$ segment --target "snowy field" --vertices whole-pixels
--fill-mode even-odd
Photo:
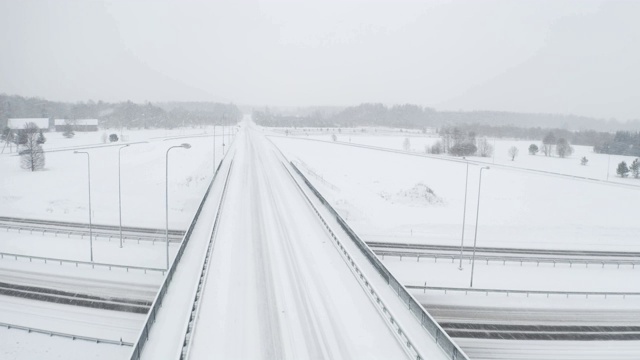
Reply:
[[[480,167],[492,167],[482,172],[481,198],[477,236],[478,246],[493,247],[580,250],[640,251],[640,225],[637,221],[637,205],[640,200],[640,180],[614,177],[614,164],[623,159],[629,163],[633,158],[611,156],[611,174],[607,183],[607,155],[593,154],[589,148],[577,147],[573,157],[564,159],[528,155],[527,151],[530,141],[496,141],[496,159],[471,158],[463,245],[468,248],[473,245]],[[460,246],[464,205],[466,164],[448,156],[427,157],[348,146],[349,142],[402,151],[402,143],[406,135],[373,136],[356,134],[339,136],[336,144],[328,135],[311,134],[300,138],[276,136],[270,138],[300,169],[364,240]],[[640,298],[546,295],[453,292],[412,290],[413,295],[440,321],[510,324],[532,324],[637,325]],[[554,291],[640,292],[637,279],[640,269],[629,266],[570,264],[507,263],[476,261],[473,288]],[[454,339],[474,359],[637,359],[640,341],[533,341]],[[468,288],[472,267],[466,260],[461,271],[457,261],[409,258],[387,257],[382,261],[403,284]],[[410,140],[415,154],[439,139],[412,133]],[[514,162],[507,158],[507,148],[516,145],[521,152]],[[583,167],[578,160],[583,155],[590,159],[589,164]],[[596,180],[580,179],[570,176],[591,178]]]
[[[61,133],[47,133],[45,170],[31,173],[20,168],[20,157],[6,149],[0,156],[0,216],[88,223],[87,155],[73,154],[74,150],[89,151],[91,159],[91,181],[92,219],[94,224],[118,225],[118,149],[125,144],[132,144],[122,150],[122,221],[124,226],[165,229],[165,155],[168,148],[185,142],[191,144],[191,149],[175,149],[170,152],[169,188],[170,192],[169,225],[170,229],[187,229],[213,174],[213,132],[211,128],[126,131],[119,143],[103,143],[104,131],[93,133],[77,133],[73,139],[63,138]],[[161,272],[114,268],[80,266],[6,257],[0,260],[0,279],[8,283],[41,287],[92,295],[152,301],[164,277]],[[0,322],[99,338],[135,342],[146,315],[93,309],[0,296]],[[14,329],[0,329],[0,358],[124,359],[131,352],[131,347],[100,344],[30,333]],[[89,241],[87,236],[47,233],[6,231],[0,231],[0,252],[89,262]],[[126,240],[120,249],[118,239],[101,237],[93,241],[94,262],[131,266],[165,268],[165,242]],[[215,143],[217,163],[222,159],[222,130],[217,126]],[[170,258],[174,257],[179,244],[171,243]]]
[[[271,138],[290,159],[298,161],[332,203],[365,240],[460,245],[465,191],[465,163],[419,157],[327,143],[290,138],[275,137]],[[640,228],[635,215],[637,204],[640,200],[640,188],[523,171],[504,167],[494,167],[483,172],[480,214],[478,230],[478,246],[527,248],[640,251],[640,243],[637,238]],[[473,239],[478,193],[479,165],[470,165],[466,214],[465,245],[470,246]],[[544,159],[559,162],[571,159]]]
[[[91,186],[93,223],[118,225],[118,156],[119,146],[102,141],[103,131],[92,133],[77,132],[73,139],[65,139],[61,133],[46,133],[47,141],[44,146],[46,158],[45,171],[29,172],[21,169],[19,155],[5,153],[0,155],[0,168],[2,172],[0,179],[0,216],[6,216],[88,223],[87,157],[83,154],[74,154],[73,150],[88,151],[91,158]],[[168,148],[185,142],[191,144],[191,149],[175,149],[170,151],[169,168],[170,207],[169,224],[171,229],[186,229],[211,178],[213,171],[213,145],[212,128],[199,129],[148,130],[125,130],[125,137],[128,141],[117,144],[133,143],[122,151],[121,177],[122,187],[122,221],[124,226],[163,228],[165,224],[165,155]],[[216,127],[216,161],[220,161],[222,154],[222,130]]]
[[[489,143],[496,148],[492,157],[468,156],[468,160],[494,165],[494,164],[542,171],[554,172],[568,175],[621,183],[640,187],[640,180],[631,178],[621,178],[616,175],[616,169],[619,162],[624,161],[629,165],[636,157],[616,155],[610,155],[594,153],[592,146],[573,146],[575,153],[565,158],[559,158],[554,152],[553,156],[547,157],[540,152],[536,155],[529,155],[528,151],[529,145],[534,144],[541,148],[541,140],[521,140],[488,138]],[[435,133],[423,134],[415,130],[404,130],[400,132],[395,129],[378,129],[374,132],[369,128],[364,129],[368,132],[363,133],[360,128],[352,130],[343,128],[341,133],[336,133],[336,142],[347,144],[362,145],[384,148],[399,151],[404,151],[404,139],[409,139],[410,147],[409,151],[418,154],[425,154],[425,147],[430,146],[442,139]],[[296,136],[301,138],[333,142],[331,132],[324,131],[320,132],[309,129],[308,131],[298,131],[290,133],[290,136]],[[512,162],[508,152],[513,145],[518,149],[518,154]],[[432,156],[451,159],[459,159],[444,154]],[[584,167],[580,162],[581,157],[586,157],[589,161]],[[271,132],[283,136],[283,131],[279,129]]]

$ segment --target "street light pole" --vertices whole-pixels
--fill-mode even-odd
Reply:
[[[90,171],[90,155],[88,152],[78,151],[74,151],[75,154],[85,154],[87,155],[88,167],[88,184],[89,206],[89,220],[90,242],[90,261],[93,262],[93,247],[92,243],[93,239],[92,232],[92,215],[91,200]]]
[[[166,154],[166,164],[165,171],[166,177],[165,200],[165,211],[166,229],[165,233],[166,237],[166,269],[169,270],[169,236],[168,229],[169,231],[168,215],[169,209],[168,205],[169,201],[168,180],[168,173],[169,167],[168,169],[169,160],[168,156],[171,149],[178,148],[183,148],[188,149],[192,146],[188,143],[184,143],[177,146],[172,146],[167,149]]]
[[[215,130],[216,126],[214,123],[213,128],[213,173],[215,176],[216,168],[215,150],[215,138],[216,132]]]
[[[129,146],[129,144],[122,146],[118,149],[118,181],[119,215],[119,227],[120,243],[119,247],[122,248],[123,246],[122,223],[122,210],[121,183],[121,150],[124,148]]]
[[[472,260],[472,267],[471,272],[470,287],[473,287],[473,280],[475,263],[475,259],[477,239],[478,221],[479,217],[480,201],[481,188],[482,170],[487,169],[489,169],[489,167],[482,167],[480,170],[479,179],[478,196],[476,216],[475,232],[474,237],[474,242]]]
[[[466,214],[467,195],[468,191],[468,176],[469,164],[467,160],[466,165],[466,174],[465,187],[464,204],[463,208],[462,231],[461,240],[460,255],[459,270],[463,270],[462,264],[463,258],[464,234],[465,232]]]

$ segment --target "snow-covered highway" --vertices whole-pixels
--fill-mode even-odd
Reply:
[[[281,154],[261,133],[249,128],[240,133],[233,146],[233,163],[226,190],[222,189],[223,175],[213,184],[212,195],[205,202],[201,216],[193,232],[194,237],[186,248],[184,257],[177,265],[175,277],[181,279],[178,292],[172,282],[151,330],[140,357],[148,360],[157,355],[195,359],[221,358],[230,359],[296,359],[341,358],[392,359],[402,358],[449,359],[441,347],[447,336],[441,333],[441,345],[437,344],[414,314],[418,309],[410,310],[371,264],[357,265],[367,261],[362,255],[344,255],[357,249],[342,231],[331,231],[335,219],[325,220],[299,185]],[[213,232],[205,231],[215,219],[215,211],[208,203],[220,202],[219,221]],[[204,271],[199,285],[192,283],[195,269],[192,263],[202,264]],[[211,237],[210,257],[206,261],[202,253],[207,237]],[[195,287],[202,290],[195,293],[195,306],[176,299],[191,296],[193,303]],[[333,242],[338,236],[346,238],[340,248]],[[458,357],[465,358],[458,349],[450,348]],[[188,285],[182,272],[189,273]],[[135,349],[132,358],[139,358]],[[175,336],[182,329],[182,336]]]
[[[404,356],[403,350],[355,280],[328,239],[320,223],[296,188],[273,149],[263,138],[249,130],[239,143],[221,222],[217,235],[206,286],[190,349],[190,359],[216,358],[289,359],[314,358],[398,358]]]

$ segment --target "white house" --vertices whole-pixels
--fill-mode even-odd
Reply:
[[[34,123],[38,128],[44,131],[49,131],[49,118],[10,118],[7,125],[9,129],[17,131],[25,129],[25,126],[30,123]]]
[[[54,119],[55,132],[64,132],[67,125],[71,125],[74,131],[98,131],[98,119],[79,119],[75,120],[61,119]]]

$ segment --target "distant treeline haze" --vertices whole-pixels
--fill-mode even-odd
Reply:
[[[332,109],[324,112],[320,109],[310,112],[306,111],[295,112],[289,111],[285,113],[273,111],[267,108],[263,110],[253,110],[253,120],[259,125],[275,127],[343,127],[374,126],[416,129],[436,128],[439,133],[456,129],[465,133],[473,133],[479,136],[516,138],[541,141],[550,131],[558,138],[566,138],[571,144],[593,146],[595,152],[631,155],[636,156],[640,155],[640,120],[634,120],[624,123],[613,120],[607,120],[571,115],[545,114],[534,114],[486,111],[459,112],[451,111],[439,111],[410,104],[388,107],[381,104],[362,104],[354,107],[348,107],[340,110]]]
[[[180,126],[200,126],[225,123],[230,124],[239,122],[242,117],[242,113],[236,105],[211,102],[174,102],[137,104],[130,101],[115,103],[87,101],[78,103],[56,102],[42,99],[0,94],[0,129],[4,129],[7,125],[7,118],[18,118],[83,119],[98,119],[100,128],[172,128]]]

